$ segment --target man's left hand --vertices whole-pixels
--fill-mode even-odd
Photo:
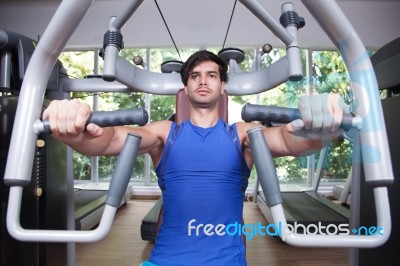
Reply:
[[[302,118],[291,122],[292,123],[287,124],[287,131],[297,136],[309,139],[320,139],[325,143],[331,141],[341,135],[342,131],[340,126],[344,113],[349,113],[349,108],[344,102],[340,95],[332,93],[325,93],[323,94],[301,97],[299,101],[298,107],[301,114]]]

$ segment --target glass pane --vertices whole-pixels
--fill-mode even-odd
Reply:
[[[302,81],[294,82],[288,81],[272,89],[260,94],[260,104],[284,107],[297,107],[297,104],[299,97],[305,94],[305,79],[301,80]],[[281,184],[300,184],[305,185],[307,182],[307,170],[306,157],[288,157],[275,158],[274,161],[276,167],[277,175]],[[264,69],[274,63],[286,55],[286,51],[283,49],[274,49],[270,53],[263,56],[261,61],[261,65]],[[301,51],[302,64],[305,66],[305,51]]]
[[[334,92],[341,95],[347,104],[352,103],[352,97],[350,91],[350,81],[346,67],[339,52],[335,51],[313,51],[312,55],[314,76],[313,77],[314,90],[319,93]],[[323,168],[322,181],[323,182],[344,181],[347,177],[351,168],[352,144],[348,140],[340,139],[330,145],[326,162]]]
[[[71,79],[79,78],[83,78],[94,73],[94,51],[67,51],[62,53],[59,58],[67,72],[68,77]],[[73,154],[73,171],[75,180],[84,181],[89,181],[91,177],[90,170],[91,172],[91,161],[90,157],[86,156],[74,151]],[[79,98],[83,101],[90,104],[94,101],[87,99],[88,93],[77,93],[72,93],[72,98]]]
[[[67,72],[68,76],[73,79],[74,78],[82,78],[86,76],[94,73],[94,51],[65,51],[67,52],[62,52],[59,58]]]

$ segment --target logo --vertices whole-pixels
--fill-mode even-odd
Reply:
[[[362,226],[350,230],[350,226],[346,223],[338,224],[330,224],[324,225],[320,222],[306,225],[300,223],[288,224],[284,226],[281,222],[274,224],[263,225],[259,222],[255,224],[243,224],[238,222],[227,224],[215,224],[217,225],[210,224],[196,223],[197,219],[193,219],[188,222],[188,236],[201,236],[199,235],[211,236],[215,235],[219,236],[230,235],[228,236],[242,235],[246,236],[246,240],[252,240],[256,235],[265,236],[281,237],[289,233],[309,235],[351,235],[349,234],[358,235],[384,235],[384,229],[379,226],[369,226],[371,227]]]

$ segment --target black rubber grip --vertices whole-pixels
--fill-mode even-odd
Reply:
[[[93,123],[101,127],[106,127],[124,125],[137,125],[142,126],[148,123],[148,114],[146,110],[142,107],[139,108],[136,108],[123,110],[111,111],[103,111],[93,112],[88,119],[86,125]],[[48,121],[43,121],[43,127],[45,133],[51,133],[50,125]]]
[[[300,112],[297,108],[292,108],[272,106],[258,105],[247,103],[242,109],[241,115],[243,120],[247,122],[255,121],[277,123],[289,123],[297,119],[302,119]],[[341,124],[341,128],[347,131],[353,127],[353,122],[351,114],[344,114]]]

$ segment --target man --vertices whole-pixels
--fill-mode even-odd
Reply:
[[[89,155],[117,155],[121,149],[128,132],[134,132],[142,137],[139,153],[150,153],[163,193],[164,210],[162,223],[150,259],[142,265],[246,265],[245,246],[240,235],[230,235],[222,233],[223,226],[242,222],[243,206],[243,194],[247,186],[247,181],[253,162],[247,132],[255,124],[242,122],[229,126],[219,119],[218,106],[220,96],[224,91],[227,80],[227,65],[218,57],[209,51],[199,51],[191,56],[182,67],[181,75],[185,90],[191,103],[189,120],[179,125],[169,121],[158,121],[142,127],[117,127],[101,128],[91,123],[85,128],[85,124],[90,114],[90,107],[75,100],[69,101],[53,101],[43,114],[43,119],[48,119],[54,136],[80,152]],[[343,114],[343,104],[339,95],[325,94],[312,97],[301,98],[299,105],[302,118],[284,126],[262,129],[272,154],[276,156],[296,156],[314,152],[322,148],[324,144],[340,135],[341,131],[339,127]]]

